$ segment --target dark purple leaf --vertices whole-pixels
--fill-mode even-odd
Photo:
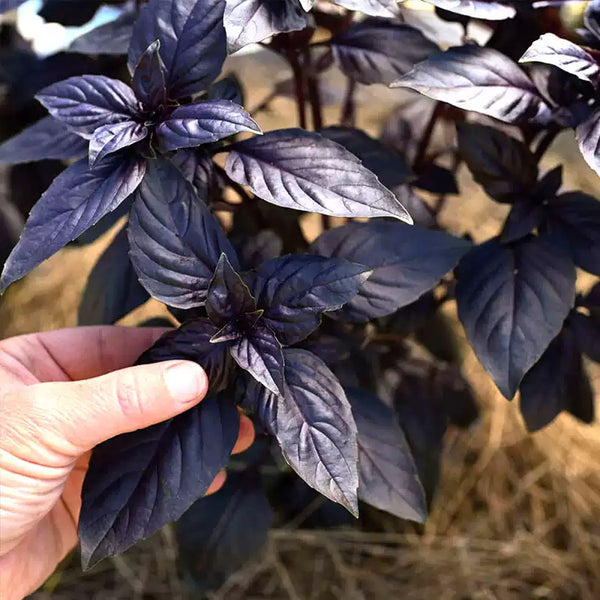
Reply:
[[[552,342],[536,364],[525,375],[520,385],[520,409],[529,432],[537,431],[550,423],[563,410],[571,411],[571,407],[575,407],[576,416],[587,423],[592,422],[594,418],[594,395],[588,378],[584,370],[581,357],[574,334],[569,327],[565,327]],[[580,408],[588,407],[582,414]]]
[[[260,133],[260,128],[243,108],[228,100],[215,100],[180,107],[174,110],[157,128],[157,134],[162,143],[167,150],[175,150],[181,148],[193,147],[217,141],[243,131],[255,133]]]
[[[348,31],[333,37],[331,43],[334,57],[340,68],[348,77],[364,84],[373,84],[378,83],[388,85],[412,69],[415,64],[424,60],[431,54],[439,50],[438,46],[423,35],[420,30],[408,25],[383,19],[368,19],[353,25]]]
[[[89,72],[96,68],[92,58],[63,53],[54,54],[45,58],[36,56],[31,50],[24,48],[19,44],[15,45],[17,39],[13,38],[13,42],[4,38],[2,49],[2,78],[3,94],[10,103],[4,107],[11,111],[3,114],[3,120],[14,111],[33,100],[36,93],[50,84],[84,72]],[[4,31],[10,31],[4,27]]]
[[[132,89],[120,81],[101,75],[84,75],[67,79],[45,88],[35,96],[48,110],[52,116],[66,124],[71,129],[86,139],[90,139],[97,128],[102,126],[130,120],[137,113],[137,101]]]
[[[288,463],[306,483],[330,499],[343,505],[354,515],[358,514],[357,490],[358,486],[358,454],[357,431],[350,405],[339,382],[323,361],[308,351],[299,349],[286,349],[284,353],[286,388],[284,397],[279,397],[256,384],[248,386],[245,391],[244,408],[255,412],[259,420],[271,435],[275,436]]]
[[[145,364],[169,360],[190,360],[199,364],[206,372],[209,382],[210,394],[227,388],[233,369],[233,363],[226,344],[212,343],[211,339],[217,332],[218,328],[207,319],[196,319],[185,323],[178,329],[169,331],[161,336],[157,342],[138,359],[138,364]]]
[[[16,8],[25,2],[27,0],[0,0],[0,14],[4,13],[8,11]]]
[[[102,126],[95,130],[89,144],[89,161],[90,167],[93,167],[106,156],[117,151],[134,144],[146,138],[149,132],[146,127],[133,121],[124,121],[122,122]]]
[[[507,123],[520,123],[532,120],[546,122],[549,118],[549,108],[533,83],[516,63],[498,51],[473,45],[449,48],[446,52],[435,53],[423,62],[415,66],[413,70],[394,83],[391,87],[409,87],[431,98],[445,102],[465,110],[470,110],[494,117]]]
[[[414,324],[415,328],[415,336],[418,342],[426,348],[432,355],[441,360],[460,365],[463,359],[464,348],[461,341],[457,335],[455,322],[443,311],[437,312],[439,301],[435,299],[435,296],[427,294],[418,300],[424,304],[422,309],[415,308],[412,312],[416,312]],[[429,317],[424,313],[427,308],[426,298],[433,296],[433,309]],[[399,313],[407,313],[405,318],[410,317],[410,308],[414,304],[400,310]]]
[[[513,18],[517,12],[510,2],[505,3],[497,2],[490,0],[425,0],[429,3],[441,9],[457,14],[476,19],[489,20],[503,20]]]
[[[140,540],[147,537],[166,524],[179,518],[191,504],[205,493],[216,475],[226,464],[237,438],[239,426],[239,414],[233,402],[223,397],[210,397],[183,414],[156,425],[112,438],[94,449],[83,487],[79,534],[83,566],[88,568],[103,558],[122,552]]]
[[[551,26],[545,18],[540,18],[541,14],[549,14],[547,10],[537,11],[533,8],[539,8],[548,0],[500,0],[500,2],[507,3],[516,9],[516,13],[513,19],[495,23],[481,24],[491,26],[492,33],[485,43],[486,47],[491,47],[501,52],[517,62],[534,41],[546,30],[560,30],[560,28]]]
[[[544,174],[537,184],[535,189],[532,194],[537,198],[547,199],[556,196],[562,185],[563,171],[563,166],[559,165]]]
[[[454,367],[442,369],[431,366],[431,362],[420,359],[401,358],[391,369],[384,371],[383,376],[388,379],[392,375],[396,382],[391,385],[391,400],[400,422],[401,427],[411,448],[419,473],[420,478],[429,499],[433,496],[438,483],[440,462],[445,432],[449,423],[464,427],[468,426],[477,418],[478,412],[471,390]]]
[[[412,418],[417,418],[422,421],[421,434],[414,431],[410,434],[411,442],[425,451],[428,445],[435,446],[438,435],[428,421],[442,416],[442,420],[462,428],[470,426],[477,418],[479,412],[473,391],[462,374],[459,367],[411,353],[412,356],[397,355],[389,367],[385,369],[382,393],[388,395],[388,403],[394,402],[395,408],[405,416],[412,411]],[[401,418],[401,424],[405,433],[409,437],[408,429]],[[441,425],[442,435],[446,425]],[[419,407],[420,403],[424,404],[421,411]],[[405,405],[401,411],[401,405]]]
[[[100,0],[77,0],[76,8],[74,11],[73,0],[44,0],[41,8],[38,12],[39,16],[49,23],[58,23],[66,27],[76,27],[84,25],[90,21],[103,2]]]
[[[165,66],[160,55],[160,41],[156,40],[150,44],[141,56],[135,68],[132,80],[132,87],[137,97],[147,109],[153,110],[158,108],[167,104],[167,95],[165,79]]]
[[[89,169],[87,159],[82,159],[70,166],[58,176],[36,204],[31,212],[20,240],[5,265],[1,282],[2,292],[13,282],[25,275],[32,269],[96,223],[105,215],[117,208],[138,186],[144,175],[146,166],[144,161],[136,157],[124,156],[107,157],[103,163],[93,170]]]
[[[436,218],[434,212],[424,200],[419,196],[415,192],[409,184],[402,184],[398,186],[394,186],[391,190],[397,198],[406,209],[411,216],[415,224],[427,228],[436,228]],[[445,183],[443,181],[438,183]]]
[[[78,325],[112,325],[149,299],[149,295],[138,281],[137,276],[128,256],[129,246],[127,235],[127,228],[123,227],[99,259],[89,275],[84,293],[78,310]]]
[[[178,563],[182,567],[187,581],[192,581],[194,590],[202,594],[219,588],[239,569],[248,561],[255,558],[266,543],[273,515],[259,478],[250,473],[229,473],[226,481],[219,493],[202,498],[193,504],[179,520],[177,530],[178,552]]]
[[[6,198],[0,204],[0,266],[3,266],[5,262],[18,240],[24,225],[23,218],[17,208],[10,199]]]
[[[561,38],[552,33],[545,33],[529,47],[525,54],[521,57],[520,62],[535,62],[548,64],[559,68],[566,72],[592,84],[597,87],[600,83],[600,66],[593,56],[577,45]]]
[[[219,184],[214,164],[210,156],[202,149],[180,149],[170,157],[171,162],[178,168],[183,175],[196,189],[200,198],[211,200],[219,193]]]
[[[573,394],[571,397],[571,401],[566,410],[583,423],[590,424],[594,422],[596,417],[596,401],[593,389],[592,389],[590,394],[586,393],[586,387],[591,386],[588,374],[584,371],[583,376],[587,381],[587,385],[582,382],[583,391],[579,394]]]
[[[600,275],[600,202],[595,198],[582,192],[568,192],[551,199],[547,206],[548,214],[546,225],[551,233],[563,239],[577,265],[583,269],[596,275]]]
[[[246,371],[268,390],[281,397],[284,393],[284,357],[281,345],[271,330],[266,326],[259,324],[245,333],[244,337],[234,343],[230,348],[231,355],[240,367]]]
[[[581,302],[581,305],[588,308],[593,312],[600,318],[600,281],[593,286],[583,298]]]
[[[414,179],[414,174],[404,158],[394,150],[374,139],[361,130],[349,127],[340,127],[336,126],[320,130],[319,134],[344,147],[358,158],[366,168],[373,172],[386,187],[390,188]]]
[[[344,335],[339,336],[326,334],[319,332],[318,336],[312,336],[303,342],[302,347],[314,354],[326,363],[330,367],[337,366],[351,357],[351,348],[353,341]]]
[[[472,250],[461,262],[458,272],[459,279],[456,289],[459,317],[465,328],[468,339],[479,359],[506,398],[513,397],[524,375],[537,361],[560,330],[574,302],[576,273],[571,259],[549,240],[531,236],[508,246],[501,245],[498,238],[494,238]]]
[[[325,232],[311,245],[311,252],[325,256],[339,257],[371,268],[374,272],[361,287],[356,297],[334,316],[347,320],[360,322],[387,315],[412,302],[434,287],[447,272],[454,268],[460,259],[470,249],[470,243],[442,232],[391,222],[371,222],[367,223],[354,223]]]
[[[326,498],[299,478],[293,471],[281,474],[278,478],[276,487],[271,491],[270,497],[272,505],[277,506],[278,520],[283,523],[293,522],[294,526],[300,529],[315,530],[329,530],[355,526],[355,518],[345,507]]]
[[[306,17],[302,8],[296,0],[225,0],[225,6],[224,21],[229,52],[234,52],[249,44],[259,42],[278,33],[304,29],[307,24]]]
[[[551,108],[552,121],[563,127],[575,127],[582,120],[581,107],[586,110],[584,97],[590,94],[590,85],[570,75],[557,67],[540,63],[528,63],[528,74],[545,100]]]
[[[458,126],[458,149],[474,177],[475,181],[479,183],[490,197],[499,202],[511,203],[531,196],[532,190],[536,184],[538,176],[538,169],[536,160],[524,143],[493,127],[477,124],[465,124]]]
[[[342,385],[346,387],[357,387],[367,389],[376,389],[377,382],[381,363],[377,352],[365,352],[357,342],[356,333],[354,340],[348,334],[346,337],[349,355],[346,359],[336,364],[332,364],[332,369]],[[361,331],[366,333],[367,329]],[[347,331],[351,331],[350,327]]]
[[[253,236],[247,239],[241,248],[240,255],[240,260],[243,266],[247,268],[258,268],[262,263],[280,256],[283,249],[283,242],[280,236],[271,229],[264,229]]]
[[[358,428],[359,485],[358,496],[362,501],[401,518],[421,522],[426,521],[427,511],[424,492],[419,480],[416,467],[409,446],[392,410],[377,397],[358,389],[345,389]]]
[[[464,31],[468,26],[471,19],[470,17],[435,6],[433,7],[435,15],[443,21],[450,23],[456,23],[462,26]],[[497,30],[493,29],[494,33],[492,35],[492,39]]]
[[[97,27],[75,39],[67,49],[71,52],[76,52],[86,54],[127,54],[134,23],[137,17],[137,11],[125,9],[121,15],[114,20]]]
[[[131,258],[142,283],[155,298],[173,307],[186,309],[204,305],[209,285],[220,256],[224,251],[237,269],[235,253],[216,218],[211,214],[203,199],[198,196],[196,190],[171,163],[165,160],[152,160],[149,164],[147,173],[138,189],[130,217],[129,236],[131,248]]]
[[[338,309],[351,300],[371,273],[370,269],[360,264],[355,264],[341,258],[327,258],[320,256],[297,254],[271,260],[263,264],[257,272],[252,288],[259,308],[264,310],[263,321],[272,329],[283,344],[290,345],[302,340],[319,326],[322,313]]]
[[[61,122],[50,116],[47,116],[0,145],[0,163],[11,164],[31,162],[47,159],[56,159],[60,160],[78,158],[88,153],[88,142],[72,132]]]
[[[243,106],[244,104],[244,96],[242,84],[234,74],[227,76],[211,85],[208,91],[208,96],[210,100],[228,100],[238,105]]]
[[[584,31],[586,41],[597,46],[600,42],[600,0],[592,0],[587,5],[585,10],[583,19],[586,30]]]
[[[288,129],[270,132],[233,145],[226,163],[227,174],[236,182],[247,186],[259,197],[274,204],[288,208],[337,216],[356,217],[392,216],[411,223],[410,216],[389,190],[380,183],[376,176],[361,165],[359,159],[339,145],[317,134],[298,129]]]
[[[240,276],[233,268],[226,255],[222,254],[216,267],[214,275],[209,287],[206,303],[206,312],[213,323],[222,327],[235,317],[256,311],[256,302],[247,286],[242,280]]]
[[[514,242],[525,237],[543,222],[545,214],[545,208],[537,198],[526,198],[516,201],[511,208],[503,228],[501,240],[504,244]]]
[[[220,74],[226,55],[226,45],[223,21],[224,0],[204,0],[196,2],[188,0],[152,0],[143,8],[135,25],[129,50],[128,65],[132,75],[140,58],[150,44],[157,40],[160,40],[160,54],[166,68],[166,81],[167,91],[170,98],[178,98],[195,94],[208,88],[209,84]]]
[[[396,311],[386,322],[386,331],[404,337],[417,332],[429,324],[436,321],[436,312],[438,307],[434,292],[431,291],[424,294],[414,302]],[[434,328],[438,329],[437,322]]]
[[[430,163],[421,169],[418,176],[412,185],[415,187],[437,194],[458,194],[459,190],[455,175],[448,169],[432,163]],[[408,211],[412,214],[409,207]]]
[[[437,370],[434,384],[440,391],[440,395],[442,399],[449,423],[457,427],[466,428],[473,424],[479,416],[479,411],[474,391],[461,372],[459,367],[452,365],[445,365]]]
[[[397,17],[399,14],[399,9],[395,0],[334,0],[334,3],[354,11],[359,11],[369,15],[381,17]]]
[[[380,140],[385,144],[400,153],[409,163],[413,164],[420,150],[419,146],[433,117],[433,113],[436,109],[437,102],[433,100],[415,92],[408,92],[398,107],[385,121],[382,126]],[[454,126],[438,119],[437,128],[444,127],[444,138],[452,138],[451,145],[445,142],[430,149],[439,152],[444,152],[454,149]],[[436,142],[436,136],[429,143]],[[447,129],[450,135],[446,135]]]
[[[577,142],[584,158],[590,167],[600,176],[600,109],[596,109],[585,119],[578,124],[575,129]]]
[[[589,358],[595,362],[600,363],[600,319],[577,312],[572,312],[569,318],[569,326],[573,331],[579,350]]]

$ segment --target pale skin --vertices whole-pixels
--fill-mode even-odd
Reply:
[[[186,361],[173,361],[132,367],[138,356],[162,334],[164,330],[109,327],[90,327],[69,329],[17,337],[0,342],[0,600],[19,600],[39,587],[77,543],[77,525],[81,504],[81,490],[92,448],[109,438],[163,421],[189,409],[204,398],[207,388],[206,374],[197,364]],[[247,417],[242,416],[234,454],[250,447],[254,437],[253,426]],[[213,493],[223,485],[226,476],[223,471],[215,479],[207,493]]]

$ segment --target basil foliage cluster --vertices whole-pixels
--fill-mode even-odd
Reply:
[[[142,363],[181,358],[198,362],[211,382],[208,397],[192,410],[158,425],[114,438],[95,448],[85,482],[79,531],[84,567],[123,550],[180,517],[179,538],[184,565],[206,588],[215,587],[262,546],[271,522],[273,496],[290,514],[299,500],[319,493],[357,516],[362,502],[405,519],[423,522],[435,486],[444,433],[448,425],[467,426],[478,416],[472,393],[461,374],[453,332],[439,307],[455,299],[468,342],[502,394],[510,400],[518,393],[526,427],[537,431],[565,410],[587,423],[594,419],[593,394],[581,355],[600,361],[600,287],[576,294],[577,269],[600,276],[600,203],[588,193],[562,190],[562,167],[542,170],[540,160],[557,134],[570,129],[586,162],[600,175],[600,0],[589,1],[581,31],[561,36],[544,30],[545,8],[526,1],[430,0],[441,32],[445,19],[464,27],[463,44],[443,49],[435,28],[422,26],[395,0],[160,0],[117,2],[121,16],[78,37],[61,59],[21,58],[7,88],[14,98],[35,96],[48,114],[0,146],[0,163],[63,161],[60,172],[32,208],[21,233],[3,208],[2,226],[15,248],[3,255],[2,291],[70,242],[86,243],[120,222],[125,222],[91,273],[78,315],[81,324],[113,324],[152,297],[166,305],[178,323],[138,360]],[[296,99],[300,126],[264,132],[243,105],[243,83],[222,72],[226,57],[253,42],[283,57],[290,65],[290,81],[276,85],[271,97],[288,94]],[[491,200],[509,206],[508,217],[496,236],[479,243],[444,232],[437,218],[448,196],[460,193],[455,175],[463,163]],[[379,137],[356,128],[359,86],[405,88],[397,94],[411,100],[388,118]],[[238,433],[240,408],[253,418],[260,438],[250,452],[231,463],[229,479],[222,493],[202,498],[214,477],[227,464]],[[334,69],[346,76],[347,88],[338,125],[324,127],[322,84]],[[101,2],[44,1],[43,15],[71,24],[87,22]],[[303,212],[321,214],[322,233],[308,242],[299,218]],[[481,46],[468,38],[472,21],[485,21],[492,35]],[[442,129],[457,141],[441,147],[432,134]],[[0,11],[16,8],[23,0],[0,0]],[[463,231],[480,240],[476,223],[465,223]],[[263,466],[269,463],[281,474],[267,481]]]

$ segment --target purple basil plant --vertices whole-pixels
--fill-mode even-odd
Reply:
[[[529,430],[538,430],[566,410],[587,423],[594,419],[593,394],[581,355],[600,361],[600,283],[585,294],[576,294],[577,268],[600,276],[600,202],[585,192],[562,190],[562,166],[544,171],[539,162],[559,132],[572,130],[585,161],[600,175],[600,0],[588,3],[582,29],[566,39],[543,29],[545,2],[466,0],[430,0],[432,21],[421,27],[395,0],[159,0],[118,2],[120,16],[73,41],[68,55],[96,57],[85,65],[111,65],[92,74],[46,70],[46,81],[33,92],[48,114],[0,146],[0,163],[17,164],[51,159],[68,163],[36,203],[3,266],[2,292],[67,244],[126,221],[90,274],[79,312],[80,324],[113,324],[152,297],[165,304],[177,322],[138,362],[184,358],[198,362],[208,373],[210,393],[200,405],[167,422],[109,440],[95,449],[84,485],[79,533],[84,567],[123,551],[168,523],[181,519],[179,538],[185,570],[192,574],[201,567],[203,587],[215,587],[263,545],[273,517],[271,503],[282,502],[282,488],[311,499],[320,494],[357,517],[363,504],[422,523],[435,488],[444,433],[448,425],[468,426],[478,411],[440,311],[445,302],[455,301],[468,341],[500,392],[509,400],[520,392],[521,412]],[[290,67],[289,91],[275,88],[296,98],[298,126],[264,132],[243,105],[243,86],[254,82],[221,75],[226,58],[252,43],[281,56]],[[448,196],[460,193],[456,173],[463,163],[491,200],[511,207],[498,235],[480,244],[444,231],[438,218]],[[357,128],[358,86],[392,86],[417,109],[392,115],[376,138]],[[339,122],[324,127],[322,84],[332,68],[342,72],[347,81]],[[253,417],[259,436],[252,450],[229,462],[238,431],[240,409]],[[447,20],[462,25],[462,45],[448,47],[437,34]],[[299,223],[301,213],[321,214],[321,233],[309,243]],[[46,0],[43,10],[78,19],[78,12],[92,8]],[[203,499],[214,476],[229,463],[231,474],[222,493]],[[472,23],[485,23],[491,33],[484,44],[470,38]],[[456,141],[442,148],[434,145],[434,131],[448,130]],[[16,8],[23,0],[0,0],[0,12]]]

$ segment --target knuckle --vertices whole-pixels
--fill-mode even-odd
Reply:
[[[131,373],[125,373],[114,382],[113,394],[116,400],[120,410],[125,417],[136,417],[144,414],[146,403],[142,383],[139,377]]]

